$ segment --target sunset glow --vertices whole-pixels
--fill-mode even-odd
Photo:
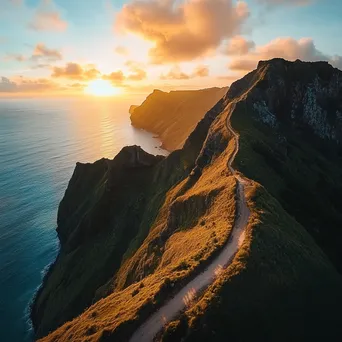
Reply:
[[[88,95],[100,97],[136,94],[148,94],[155,89],[167,91],[229,86],[235,81],[257,67],[259,61],[279,57],[292,61],[299,59],[306,61],[326,60],[335,67],[342,68],[342,49],[338,32],[342,31],[341,0],[320,1],[301,0],[103,0],[71,1],[67,0],[1,0],[0,43],[0,96],[62,96]],[[256,25],[262,12],[265,16],[263,25]],[[324,32],[313,22],[324,21]]]
[[[85,89],[85,93],[90,95],[97,96],[110,96],[119,95],[121,92],[119,88],[113,87],[109,81],[99,79],[97,80],[91,81]]]

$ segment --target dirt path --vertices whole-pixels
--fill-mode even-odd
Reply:
[[[232,163],[239,149],[239,138],[238,134],[234,132],[230,124],[230,114],[226,121],[227,128],[233,135],[236,142],[235,149],[227,164],[227,166],[233,175],[234,174],[238,183],[237,192],[237,216],[232,231],[231,235],[226,245],[220,253],[206,269],[192,280],[171,299],[152,315],[148,318],[146,322],[137,329],[131,338],[129,342],[151,342],[153,339],[167,323],[173,320],[179,315],[181,311],[192,304],[196,298],[196,293],[201,292],[211,284],[220,273],[224,269],[229,266],[239,248],[243,243],[245,236],[245,229],[247,225],[250,213],[245,196],[244,188],[246,181],[240,176],[236,172],[232,167]]]

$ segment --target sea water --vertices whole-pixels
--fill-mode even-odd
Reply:
[[[28,308],[30,301],[41,281],[45,270],[55,258],[58,251],[58,242],[55,229],[58,205],[62,198],[74,169],[76,162],[93,162],[103,157],[112,158],[126,145],[139,145],[148,152],[155,154],[166,154],[159,148],[160,142],[148,133],[131,127],[128,111],[130,104],[140,104],[144,97],[125,98],[121,99],[116,98],[108,99],[79,97],[71,98],[0,99],[0,341],[5,342],[29,341],[33,338],[30,329]]]

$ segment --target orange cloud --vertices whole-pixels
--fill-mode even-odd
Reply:
[[[311,38],[303,38],[298,40],[288,37],[286,38],[278,38],[265,45],[257,47],[253,52],[243,58],[239,57],[234,59],[230,62],[229,66],[230,70],[247,71],[253,70],[257,65],[260,60],[266,60],[274,58],[284,58],[291,61],[298,59],[305,61],[319,61],[323,60],[328,61],[333,65],[341,68],[342,64],[342,56],[330,56],[323,53],[316,48],[314,42]]]
[[[60,85],[48,79],[43,78],[37,79],[29,79],[21,78],[21,80],[17,82],[12,81],[5,77],[0,77],[0,93],[27,93],[46,92],[54,90],[55,91],[59,91],[63,89]]]
[[[125,64],[129,69],[131,73],[128,75],[127,79],[133,81],[140,81],[146,79],[147,74],[146,73],[144,69],[144,65],[141,64],[133,61],[127,61]]]
[[[182,80],[189,79],[190,77],[189,75],[181,71],[180,67],[178,66],[174,66],[166,75],[162,74],[161,73],[160,79],[163,80]]]
[[[83,67],[80,65],[76,63],[67,63],[65,67],[53,67],[53,72],[51,76],[57,78],[65,78],[75,80],[83,81],[87,81],[95,79],[100,75],[100,73],[94,66],[90,65],[88,67]]]
[[[242,55],[246,54],[255,47],[255,43],[253,41],[249,41],[244,38],[240,36],[235,36],[229,41],[228,41],[227,45],[223,47],[222,51],[224,54],[231,55]]]
[[[32,20],[28,25],[30,29],[38,31],[65,31],[67,27],[67,22],[61,18],[60,13],[56,10],[54,5],[51,0],[42,0],[41,4],[36,11]]]
[[[180,3],[176,0],[152,0],[148,2],[133,0],[130,4],[126,4],[118,15],[116,23],[117,28],[124,32],[131,32],[155,43],[155,47],[149,50],[149,55],[153,63],[177,62],[182,61],[192,60],[198,57],[205,55],[219,47],[223,40],[228,39],[241,31],[242,26],[249,14],[248,6],[245,2],[239,1],[236,3],[231,0],[189,0],[184,3]]]
[[[102,79],[111,81],[113,85],[119,86],[126,86],[122,83],[127,80],[132,81],[140,81],[146,79],[146,73],[142,68],[139,63],[133,62],[134,61],[129,61],[125,63],[128,68],[132,72],[127,76],[120,70],[110,73],[112,74],[102,75]]]
[[[208,66],[202,65],[200,65],[196,67],[193,73],[193,76],[196,77],[205,77],[209,76],[209,70]]]
[[[102,76],[102,79],[110,81],[115,85],[121,84],[125,79],[125,77],[122,71],[120,70],[118,71],[112,72],[111,74],[105,75]]]
[[[166,74],[161,74],[160,77],[161,80],[185,80],[197,77],[207,77],[209,74],[209,69],[207,66],[201,65],[197,66],[191,74],[187,74],[181,71],[180,67],[177,65],[173,67],[172,67],[170,71]]]
[[[54,49],[50,49],[46,47],[43,43],[38,43],[40,44],[37,44],[34,50],[33,54],[31,58],[34,59],[38,59],[42,58],[51,61],[61,60],[62,59],[62,55],[58,50]]]

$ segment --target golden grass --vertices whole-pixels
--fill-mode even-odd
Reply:
[[[199,270],[201,265],[221,249],[227,241],[235,218],[235,207],[236,179],[229,174],[226,165],[229,157],[235,148],[232,142],[222,153],[214,157],[212,161],[203,171],[202,175],[194,185],[187,189],[184,185],[188,180],[179,183],[167,193],[166,199],[148,236],[135,254],[124,262],[116,276],[116,281],[113,285],[113,293],[97,302],[78,317],[64,325],[40,341],[98,341],[112,335],[120,335],[120,329],[131,321],[132,328],[139,324],[149,310],[154,310],[163,303],[171,293],[170,291],[163,292],[164,284],[171,283],[174,290],[182,286]],[[220,119],[212,129],[221,128],[225,121]],[[166,236],[165,241],[160,242],[162,235]]]

